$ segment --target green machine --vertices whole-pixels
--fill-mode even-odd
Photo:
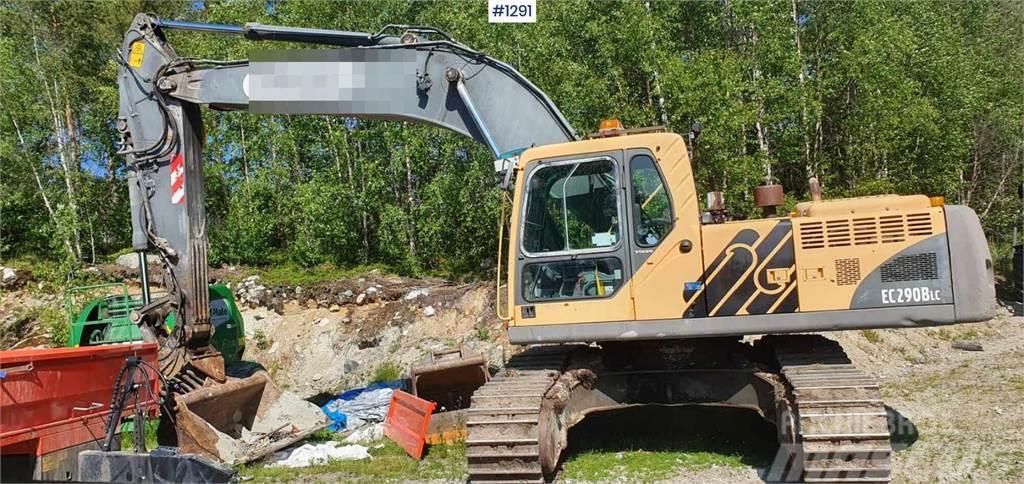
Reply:
[[[70,347],[123,343],[143,340],[142,335],[137,325],[130,321],[129,314],[144,304],[144,295],[131,296],[128,292],[128,287],[122,283],[80,287],[69,290],[66,296],[66,304],[71,331],[67,343]],[[210,284],[209,291],[211,322],[216,328],[211,343],[223,356],[226,363],[240,361],[244,352],[245,344],[244,323],[230,289],[221,284]],[[74,303],[85,294],[100,291],[113,294],[88,300],[81,307]],[[165,322],[170,328],[174,326],[174,315],[170,314]],[[76,313],[77,306],[83,309]]]

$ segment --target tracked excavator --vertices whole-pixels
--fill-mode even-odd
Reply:
[[[202,108],[263,114],[312,114],[427,123],[465,135],[485,145],[493,153],[500,187],[508,193],[512,208],[499,243],[499,316],[507,322],[509,341],[524,348],[471,397],[466,456],[470,481],[542,481],[553,478],[570,428],[590,414],[636,405],[723,405],[755,411],[777,427],[781,456],[772,467],[777,479],[813,482],[884,482],[890,480],[890,430],[877,379],[856,368],[838,344],[819,333],[851,329],[920,327],[981,321],[992,317],[995,302],[991,256],[978,219],[973,210],[922,195],[896,195],[828,200],[813,197],[780,217],[772,213],[782,198],[777,186],[758,187],[754,193],[767,214],[761,219],[730,221],[719,195],[710,194],[702,211],[685,139],[659,128],[627,130],[612,120],[591,136],[580,137],[550,99],[512,67],[465,46],[437,28],[389,24],[376,34],[262,25],[231,26],[172,21],[141,14],[134,19],[119,52],[120,110],[117,125],[128,162],[134,248],[160,255],[170,294],[136,311],[134,319],[148,339],[160,342],[162,370],[186,408],[199,392],[214,396],[221,411],[245,404],[254,382],[226,378],[222,357],[209,345],[212,332],[207,285],[207,237],[204,205]],[[252,50],[247,60],[229,61],[179,56],[164,35],[170,29],[235,35],[251,40],[314,44],[319,48]],[[180,322],[171,330],[162,324],[169,312]]]

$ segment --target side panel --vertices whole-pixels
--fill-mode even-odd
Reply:
[[[643,152],[653,153],[670,195],[674,217],[674,227],[655,248],[632,247],[635,274],[632,280],[636,320],[646,320],[679,317],[695,317],[704,314],[705,308],[702,300],[692,288],[700,283],[703,264],[698,202],[688,155],[682,137],[667,138],[665,143],[656,144]],[[685,241],[689,241],[690,250],[685,253],[682,247]],[[630,157],[640,150],[627,150]],[[631,227],[635,227],[636,221],[630,219]]]
[[[916,209],[846,216],[812,217],[797,217],[792,219],[795,239],[796,275],[802,311],[818,311],[941,304],[953,303],[944,213],[940,206]]]
[[[704,292],[709,316],[723,316],[796,312],[799,305],[794,276],[795,270],[792,225],[789,219],[767,219],[714,225],[703,226],[704,248],[704,260],[708,261],[704,274],[705,287]]]
[[[974,211],[965,206],[946,206],[946,218],[948,226],[948,238],[956,319],[961,322],[984,321],[994,316],[996,305],[994,278],[992,259],[987,242],[978,217]]]

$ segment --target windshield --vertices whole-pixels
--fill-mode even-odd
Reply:
[[[619,238],[619,220],[614,162],[608,158],[549,166],[537,169],[529,179],[525,221],[523,248],[530,253],[559,252],[602,248],[615,246]]]

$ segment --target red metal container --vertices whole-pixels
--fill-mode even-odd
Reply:
[[[399,445],[412,457],[418,460],[422,459],[426,436],[432,413],[436,407],[436,403],[419,398],[400,390],[396,390],[393,394],[385,421],[384,434]]]
[[[67,479],[73,477],[78,451],[98,448],[104,436],[116,377],[129,356],[139,356],[153,368],[157,368],[157,345],[153,343],[132,343],[89,347],[0,351],[0,456],[4,461],[4,473],[8,478],[11,465],[32,473],[17,473],[37,479]],[[155,417],[158,410],[159,378],[153,370],[144,369],[151,392],[140,390],[146,414]],[[135,409],[133,405],[124,411],[123,416],[131,415]]]

